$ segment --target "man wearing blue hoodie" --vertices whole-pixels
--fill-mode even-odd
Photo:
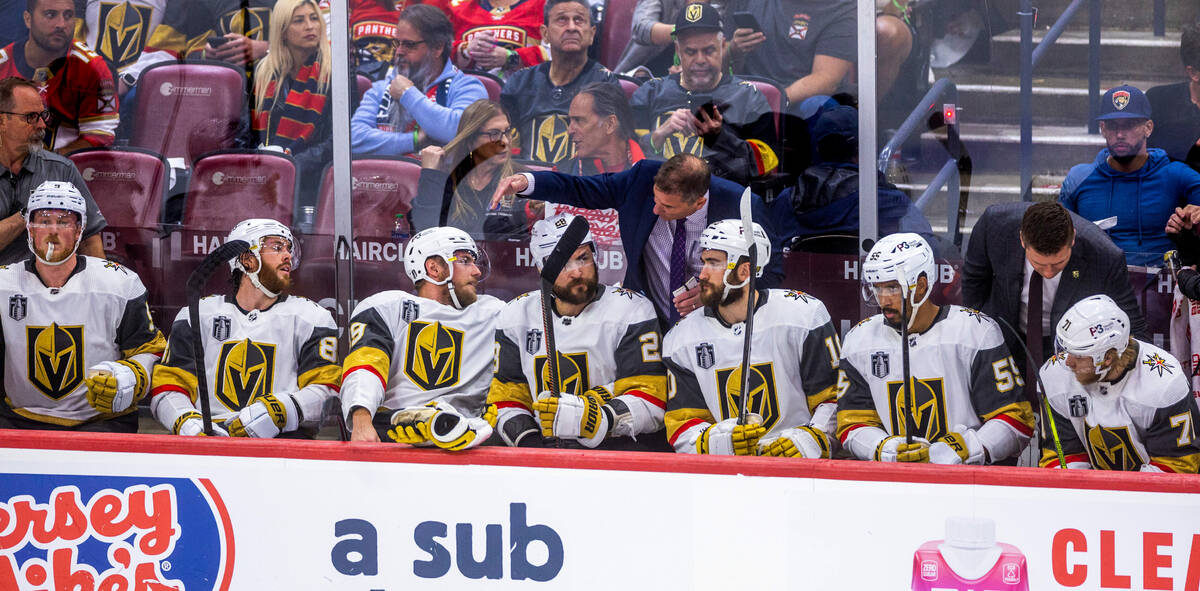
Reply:
[[[486,90],[480,81],[463,73],[448,59],[453,38],[453,26],[442,11],[427,5],[415,5],[407,8],[401,13],[395,35],[395,55],[393,65],[383,80],[377,81],[365,94],[351,121],[351,146],[354,156],[399,156],[416,152],[425,145],[443,145],[455,137],[463,109],[477,100],[487,98]]]
[[[1180,162],[1172,162],[1162,149],[1147,149],[1147,141],[1154,128],[1150,104],[1141,90],[1132,86],[1118,86],[1105,93],[1101,100],[1100,130],[1108,147],[1100,151],[1093,163],[1073,166],[1064,181],[1059,198],[1063,206],[1105,229],[1114,243],[1124,251],[1129,265],[1157,266],[1161,264],[1162,254],[1173,247],[1165,232],[1168,220],[1177,207],[1200,204],[1200,174]]]

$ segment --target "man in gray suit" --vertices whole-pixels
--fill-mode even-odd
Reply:
[[[1042,362],[1054,353],[1053,342],[1054,328],[1065,311],[1078,301],[1095,294],[1107,294],[1129,315],[1133,335],[1145,339],[1146,325],[1131,288],[1124,254],[1095,224],[1068,211],[1057,203],[1017,203],[991,205],[974,226],[965,259],[963,274],[963,303],[1007,324],[1004,331],[1006,343],[1015,356],[1021,357],[1022,345],[1027,346],[1037,365],[1030,367],[1025,361],[1026,391],[1032,402],[1035,382],[1032,377]],[[1029,323],[1030,316],[1041,320]]]

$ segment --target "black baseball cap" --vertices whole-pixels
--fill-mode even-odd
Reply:
[[[676,20],[674,31],[676,35],[686,31],[722,31],[721,18],[716,8],[706,3],[685,4]]]
[[[1152,112],[1150,103],[1143,92],[1136,87],[1128,85],[1121,85],[1108,90],[1101,99],[1100,106],[1100,115],[1095,119],[1100,120],[1125,119],[1150,119]]]

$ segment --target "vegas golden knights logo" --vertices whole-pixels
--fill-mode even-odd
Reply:
[[[261,8],[244,8],[227,13],[220,18],[220,35],[231,33],[240,34],[255,40],[266,40],[267,30],[266,26],[269,21],[270,7]]]
[[[564,116],[556,114],[536,119],[534,124],[533,145],[533,159],[542,162],[554,164],[567,159],[572,156],[573,149],[567,133],[567,123]]]
[[[769,431],[779,419],[780,415],[777,391],[772,362],[751,364],[749,382],[749,411],[758,414],[762,417],[765,428]],[[741,367],[736,367],[716,370],[716,380],[719,392],[722,420],[739,416],[743,398],[740,393],[741,387]]]
[[[247,339],[222,344],[217,367],[215,391],[216,397],[229,410],[238,411],[258,396],[272,393],[273,385],[273,374],[276,348],[275,344],[259,343]]]
[[[580,395],[590,388],[590,379],[588,369],[588,356],[586,352],[565,354],[559,351],[559,392]],[[537,383],[538,393],[550,390],[550,369],[546,363],[548,358],[545,354],[534,358],[535,375],[538,376]]]
[[[438,322],[411,321],[408,329],[404,372],[417,386],[424,390],[432,390],[452,386],[458,383],[460,376],[464,332],[444,325]]]
[[[112,62],[118,69],[136,61],[140,55],[150,33],[152,10],[151,6],[137,5],[127,2],[101,2],[99,6],[99,22],[100,30],[97,37],[97,51]]]
[[[922,379],[913,377],[914,382],[915,412],[912,416],[917,429],[914,435],[933,441],[949,432],[947,420],[943,378],[932,378]],[[906,435],[908,396],[902,393],[903,380],[887,382],[888,398],[891,402],[890,416],[891,424],[891,434],[896,435]]]
[[[698,4],[689,4],[685,10],[685,19],[689,22],[693,23],[699,21],[703,13],[702,7]]]
[[[689,153],[699,156],[703,153],[703,141],[699,136],[693,135],[686,135],[680,132],[676,132],[668,136],[662,147],[664,157],[669,158],[679,154]],[[671,116],[674,111],[667,111],[656,118],[654,129],[662,126]]]
[[[49,326],[26,326],[28,373],[28,379],[40,392],[57,401],[77,389],[83,379],[84,357],[84,325],[64,326],[53,324]]]
[[[1123,471],[1138,471],[1144,462],[1133,442],[1127,426],[1106,428],[1101,426],[1088,427],[1087,434],[1087,448],[1093,464],[1097,469]]]

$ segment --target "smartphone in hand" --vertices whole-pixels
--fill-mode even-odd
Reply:
[[[763,31],[754,14],[744,11],[734,12],[733,17],[736,28],[743,29],[750,29],[754,32],[759,32]]]

